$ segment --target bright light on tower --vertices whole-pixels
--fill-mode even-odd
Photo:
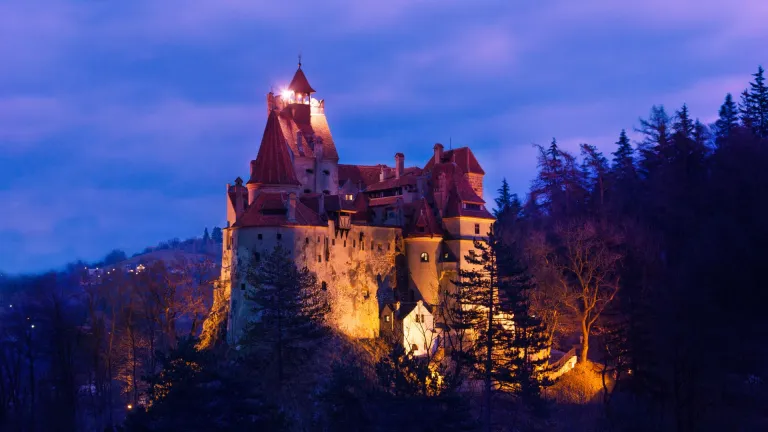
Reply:
[[[293,98],[294,94],[295,93],[291,90],[287,89],[283,89],[281,92],[281,95],[284,100],[289,100]]]

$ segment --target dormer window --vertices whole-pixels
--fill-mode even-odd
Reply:
[[[315,173],[314,172],[314,170],[309,168],[307,170],[306,168],[306,173],[311,174]]]
[[[326,175],[330,175],[330,171],[328,170],[323,170],[323,173]]]
[[[354,199],[354,195],[352,194],[346,194],[345,196],[344,194],[344,199],[348,201],[353,201]]]
[[[423,262],[429,262],[429,255],[427,252],[423,252],[420,257],[420,261]]]

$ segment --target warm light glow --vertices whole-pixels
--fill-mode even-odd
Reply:
[[[287,101],[293,99],[294,95],[294,91],[288,89],[284,89],[281,91],[281,95],[283,99]]]
[[[128,404],[127,407],[127,409],[131,410],[133,408],[132,404]]]

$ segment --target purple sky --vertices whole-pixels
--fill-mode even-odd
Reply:
[[[711,122],[726,92],[740,92],[759,63],[768,63],[768,3],[764,0],[546,0],[535,2],[443,0],[390,0],[378,2],[217,0],[47,1],[0,1],[0,266],[0,270],[13,273],[48,269],[76,259],[97,260],[113,247],[133,253],[167,238],[199,235],[204,227],[225,224],[224,184],[247,174],[248,162],[255,157],[265,121],[265,92],[287,84],[295,70],[297,53],[302,52],[305,73],[323,99],[342,163],[392,163],[394,152],[404,151],[407,165],[423,165],[436,141],[471,146],[486,170],[486,189],[492,193],[505,175],[515,191],[524,194],[535,171],[534,143],[547,144],[554,135],[569,150],[587,141],[610,153],[621,128],[632,129],[655,102],[673,111],[686,101],[694,115]]]

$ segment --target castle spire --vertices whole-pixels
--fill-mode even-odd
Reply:
[[[311,86],[308,81],[302,69],[301,57],[299,54],[299,59],[298,68],[291,82],[287,88],[297,94],[309,95],[316,92]]]
[[[280,125],[276,110],[271,110],[269,116],[256,160],[251,162],[251,176],[248,184],[287,185],[296,185],[300,184],[297,179],[295,174],[288,147]]]

